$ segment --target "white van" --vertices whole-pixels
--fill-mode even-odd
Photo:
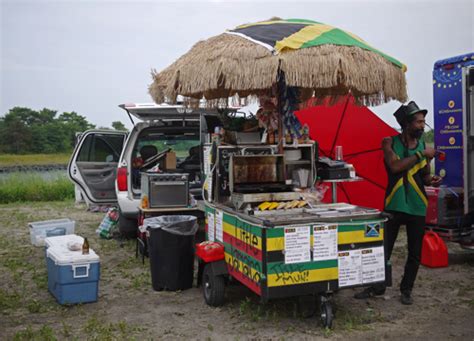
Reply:
[[[97,205],[118,204],[120,212],[119,229],[124,236],[131,237],[135,235],[137,231],[138,208],[140,204],[141,194],[141,173],[153,167],[157,162],[156,156],[164,151],[171,150],[176,157],[175,172],[188,174],[190,193],[195,196],[196,201],[200,199],[202,174],[202,147],[207,130],[207,121],[218,121],[215,114],[203,109],[193,110],[180,105],[134,104],[123,104],[118,106],[125,110],[134,124],[133,128],[129,133],[120,131],[104,130],[88,130],[82,134],[76,146],[68,166],[68,176],[81,190],[82,196],[88,205],[92,204]],[[132,116],[139,120],[136,124]]]

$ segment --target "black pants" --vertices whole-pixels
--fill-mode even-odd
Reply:
[[[401,225],[406,225],[407,240],[408,248],[408,257],[405,265],[404,274],[400,286],[400,292],[409,294],[412,291],[420,263],[423,237],[424,233],[425,217],[406,214],[404,213],[392,211],[387,211],[393,216],[387,223],[384,231],[385,235],[385,256],[387,263],[390,259],[394,246]],[[377,291],[384,291],[385,287],[384,285],[382,286],[377,286]]]

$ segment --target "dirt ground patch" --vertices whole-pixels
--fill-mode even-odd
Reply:
[[[389,339],[474,340],[474,253],[463,250],[456,244],[448,244],[450,255],[449,268],[435,269],[421,268],[414,293],[415,304],[409,307],[401,305],[397,286],[389,288],[384,297],[361,301],[351,298],[356,291],[352,289],[342,290],[334,294],[334,305],[337,310],[332,331],[323,329],[318,317],[302,318],[298,312],[296,300],[275,300],[263,305],[252,292],[237,284],[230,285],[226,292],[226,304],[220,308],[212,308],[206,305],[199,287],[180,292],[155,292],[151,286],[149,263],[135,258],[135,241],[100,240],[94,232],[105,213],[89,213],[84,206],[75,206],[72,201],[62,202],[0,205],[0,340],[7,340],[49,340],[80,339],[85,340],[146,339],[213,339],[217,340],[258,339]],[[28,222],[60,218],[66,217],[76,221],[76,233],[89,238],[91,246],[100,256],[101,272],[98,302],[69,306],[60,306],[48,291],[44,249],[30,245]],[[406,252],[405,234],[402,230],[392,258],[394,285],[399,283]]]

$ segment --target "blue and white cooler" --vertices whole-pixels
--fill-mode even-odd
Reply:
[[[46,256],[48,276],[48,289],[60,304],[70,304],[94,302],[98,300],[98,288],[100,273],[100,258],[91,248],[88,255],[82,255],[82,250],[72,251],[63,245],[53,245],[47,248],[46,252]]]

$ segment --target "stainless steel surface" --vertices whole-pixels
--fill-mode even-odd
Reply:
[[[342,203],[337,203],[335,204],[324,204],[313,206],[313,208],[299,208],[276,210],[254,211],[252,212],[255,217],[269,221],[275,224],[280,224],[298,222],[328,222],[343,221],[377,219],[382,218],[380,210],[368,208]]]
[[[241,193],[232,193],[232,202],[235,208],[239,210],[243,208],[246,204],[251,203],[256,203],[268,201],[281,201],[300,200],[301,194],[297,192],[276,192],[274,193],[247,193],[249,194]]]
[[[333,203],[337,203],[337,183],[346,182],[353,182],[365,180],[363,178],[359,177],[353,177],[355,178],[337,179],[331,179],[321,180],[322,182],[326,182],[331,183],[331,189],[332,201]]]

